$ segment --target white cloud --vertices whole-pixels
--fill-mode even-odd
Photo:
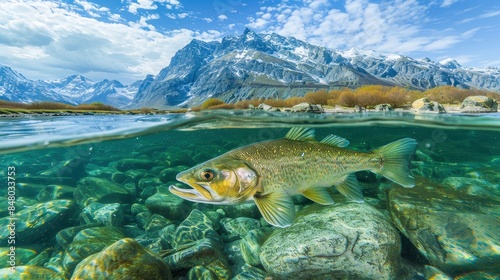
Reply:
[[[213,20],[210,18],[200,18],[203,20],[207,22],[207,23],[211,23]]]
[[[136,0],[136,2],[132,1],[131,0],[130,4],[128,8],[128,11],[133,14],[137,14],[139,8],[140,9],[151,10],[155,10],[159,7],[158,6],[157,4],[164,5],[168,9],[176,9],[182,7],[181,3],[177,0]]]
[[[188,15],[188,13],[181,13],[177,15],[179,16],[178,17],[181,19],[186,18]]]
[[[227,20],[229,18],[225,15],[222,14],[218,16],[218,19],[221,21]]]
[[[459,1],[460,0],[443,0],[442,5],[441,3],[441,7],[448,7]]]
[[[385,52],[398,52],[407,53],[425,50],[432,51],[446,49],[464,40],[468,34],[452,34],[457,31],[442,32],[425,30],[423,24],[427,18],[428,7],[416,0],[389,0],[385,1],[365,0],[347,0],[342,4],[336,1],[308,0],[299,5],[297,2],[285,1],[271,7],[262,7],[255,17],[249,17],[247,26],[261,32],[269,33],[274,32],[286,36],[291,36],[311,43],[336,49],[348,49],[352,48],[369,49]],[[447,4],[452,2],[447,0]]]
[[[3,0],[0,4],[0,62],[19,71],[29,78],[34,79],[58,79],[73,74],[81,74],[98,82],[104,78],[117,79],[125,83],[144,78],[146,74],[156,74],[169,63],[176,51],[184,46],[194,38],[210,41],[220,39],[222,35],[218,31],[198,32],[186,29],[175,30],[165,33],[144,29],[144,26],[148,27],[148,21],[158,17],[154,14],[142,18],[139,22],[128,25],[124,23],[106,23],[95,18],[83,16],[76,12],[71,5],[39,0]]]

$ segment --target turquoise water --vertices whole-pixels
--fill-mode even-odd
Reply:
[[[429,279],[434,276],[444,279],[498,279],[500,271],[500,147],[500,114],[472,115],[416,114],[397,112],[329,115],[273,113],[257,111],[222,111],[183,114],[140,116],[99,116],[20,117],[0,119],[0,177],[4,181],[0,199],[0,248],[0,275],[13,275],[22,271],[34,279],[76,277],[90,275],[95,278],[111,275],[118,277],[128,268],[138,275],[149,274],[161,279],[209,279],[306,279],[313,277],[320,279]],[[185,186],[174,179],[177,173],[238,147],[261,141],[283,138],[290,127],[314,127],[317,139],[333,134],[349,139],[349,149],[368,151],[401,138],[415,138],[418,144],[410,166],[417,183],[414,188],[406,189],[367,171],[355,173],[365,197],[365,204],[348,202],[332,188],[331,193],[337,203],[331,206],[320,206],[302,197],[293,197],[299,215],[290,228],[275,228],[266,223],[253,203],[230,206],[194,203],[180,199],[167,191],[170,185]],[[129,258],[118,267],[109,265],[106,257]],[[98,267],[88,264],[91,260],[102,265]]]

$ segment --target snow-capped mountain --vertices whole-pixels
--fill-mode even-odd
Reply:
[[[291,37],[285,37],[275,34],[258,34],[246,28],[242,35],[226,37],[220,42],[206,42],[194,40],[176,53],[168,66],[160,71],[156,78],[147,77],[148,82],[143,84],[131,103],[133,107],[147,107],[166,108],[176,106],[190,106],[199,104],[209,97],[216,97],[228,102],[254,98],[284,98],[302,95],[310,91],[343,87],[355,87],[366,84],[398,85],[423,90],[442,85],[451,85],[464,88],[479,88],[500,92],[500,70],[496,68],[484,69],[465,68],[453,60],[434,62],[427,58],[417,60],[406,56],[356,50],[338,51],[306,43]]]
[[[9,67],[0,65],[0,99],[10,101],[21,102],[26,103],[38,101],[51,101],[67,103],[75,105],[85,103],[100,102],[120,108],[122,108],[130,103],[143,81],[138,81],[130,85],[126,86],[115,80],[105,80],[96,83],[80,75],[73,75],[63,79],[50,81],[42,80],[35,81],[28,79],[18,72]]]

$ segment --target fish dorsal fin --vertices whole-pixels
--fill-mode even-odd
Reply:
[[[295,207],[292,199],[289,195],[284,192],[273,192],[267,194],[261,195],[257,194],[254,196],[254,200],[259,210],[266,221],[270,224],[275,226],[284,228],[290,226],[294,220],[295,214]]]
[[[319,142],[326,144],[338,147],[345,147],[349,145],[351,143],[346,139],[336,135],[328,135],[323,139]]]
[[[354,173],[345,176],[341,178],[338,181],[335,185],[337,189],[342,195],[346,197],[347,200],[357,202],[362,202],[364,201],[362,192],[357,180],[357,179]]]
[[[311,128],[295,127],[290,129],[290,131],[286,134],[285,138],[287,139],[301,141],[316,141],[314,137],[315,131],[315,130]]]
[[[311,200],[319,204],[324,205],[329,205],[334,204],[334,202],[331,196],[325,188],[313,188],[307,190],[302,193],[302,195]]]

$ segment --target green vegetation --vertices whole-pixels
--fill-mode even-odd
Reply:
[[[291,107],[300,103],[305,102],[312,104],[319,104],[325,106],[336,106],[353,107],[357,105],[363,107],[370,109],[379,104],[390,104],[393,108],[409,107],[414,100],[425,97],[443,104],[460,104],[466,97],[474,95],[486,95],[498,100],[500,96],[499,94],[484,90],[472,89],[462,89],[451,86],[444,86],[438,87],[424,91],[414,90],[407,88],[396,86],[392,87],[379,85],[367,85],[354,89],[345,88],[327,91],[321,90],[314,92],[310,92],[301,97],[293,97],[286,99],[256,99],[240,101],[234,104],[227,104],[216,98],[207,99],[200,107],[192,108],[195,110],[218,109],[246,109],[251,105],[255,107],[262,103],[275,107]]]

